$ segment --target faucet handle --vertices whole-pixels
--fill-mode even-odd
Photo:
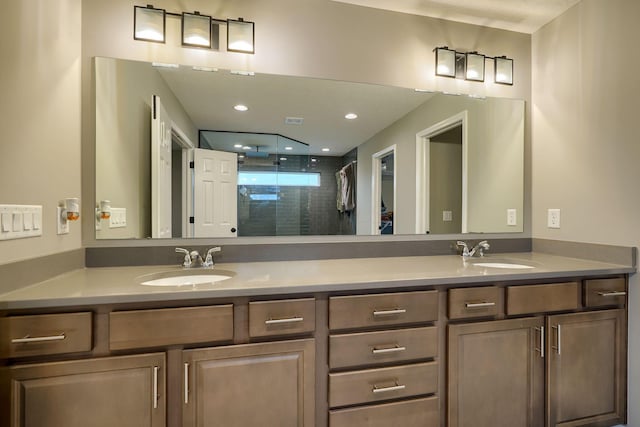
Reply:
[[[467,243],[459,240],[459,241],[456,242],[456,246],[460,248],[462,248],[462,256],[465,257],[469,256],[469,249]]]
[[[175,248],[175,252],[178,253],[184,254],[184,260],[182,265],[187,268],[191,266],[192,264],[192,260],[189,252],[187,249],[181,248],[177,247],[179,248]]]
[[[208,250],[206,256],[205,260],[203,264],[203,267],[212,267],[214,266],[213,253],[221,251],[221,247],[213,247]]]

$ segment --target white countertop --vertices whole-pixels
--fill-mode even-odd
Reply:
[[[235,272],[232,278],[217,283],[192,286],[151,287],[140,285],[140,276],[164,272],[179,273],[186,270],[176,266],[157,266],[86,268],[75,270],[11,292],[0,295],[0,309],[18,309],[157,301],[155,302],[227,297],[308,294],[326,292],[402,288],[422,286],[481,283],[511,280],[534,280],[635,273],[635,267],[538,253],[512,253],[485,256],[485,260],[508,261],[535,266],[529,269],[502,269],[483,267],[466,262],[458,255],[432,256],[365,258],[327,260],[262,262],[218,264],[206,273],[214,274],[219,270]]]

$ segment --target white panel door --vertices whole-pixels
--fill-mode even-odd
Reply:
[[[172,141],[171,132],[171,120],[167,112],[162,105],[158,96],[152,95],[151,154],[151,202],[152,238],[170,238],[172,225],[171,218],[171,145]]]
[[[194,205],[194,227],[195,237],[237,237],[237,154],[205,149],[194,149],[194,174],[195,178]]]

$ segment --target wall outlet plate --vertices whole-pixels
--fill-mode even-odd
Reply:
[[[507,209],[507,225],[510,226],[516,226],[517,224],[517,209]]]
[[[547,224],[548,228],[560,229],[560,209],[548,209],[548,222]]]
[[[56,209],[56,214],[57,234],[59,235],[68,234],[69,232],[69,221],[65,220],[62,216],[62,215],[64,208],[58,206]]]

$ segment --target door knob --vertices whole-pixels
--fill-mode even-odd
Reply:
[[[230,231],[233,233],[237,232],[236,231],[236,228],[234,227],[232,227]]]

